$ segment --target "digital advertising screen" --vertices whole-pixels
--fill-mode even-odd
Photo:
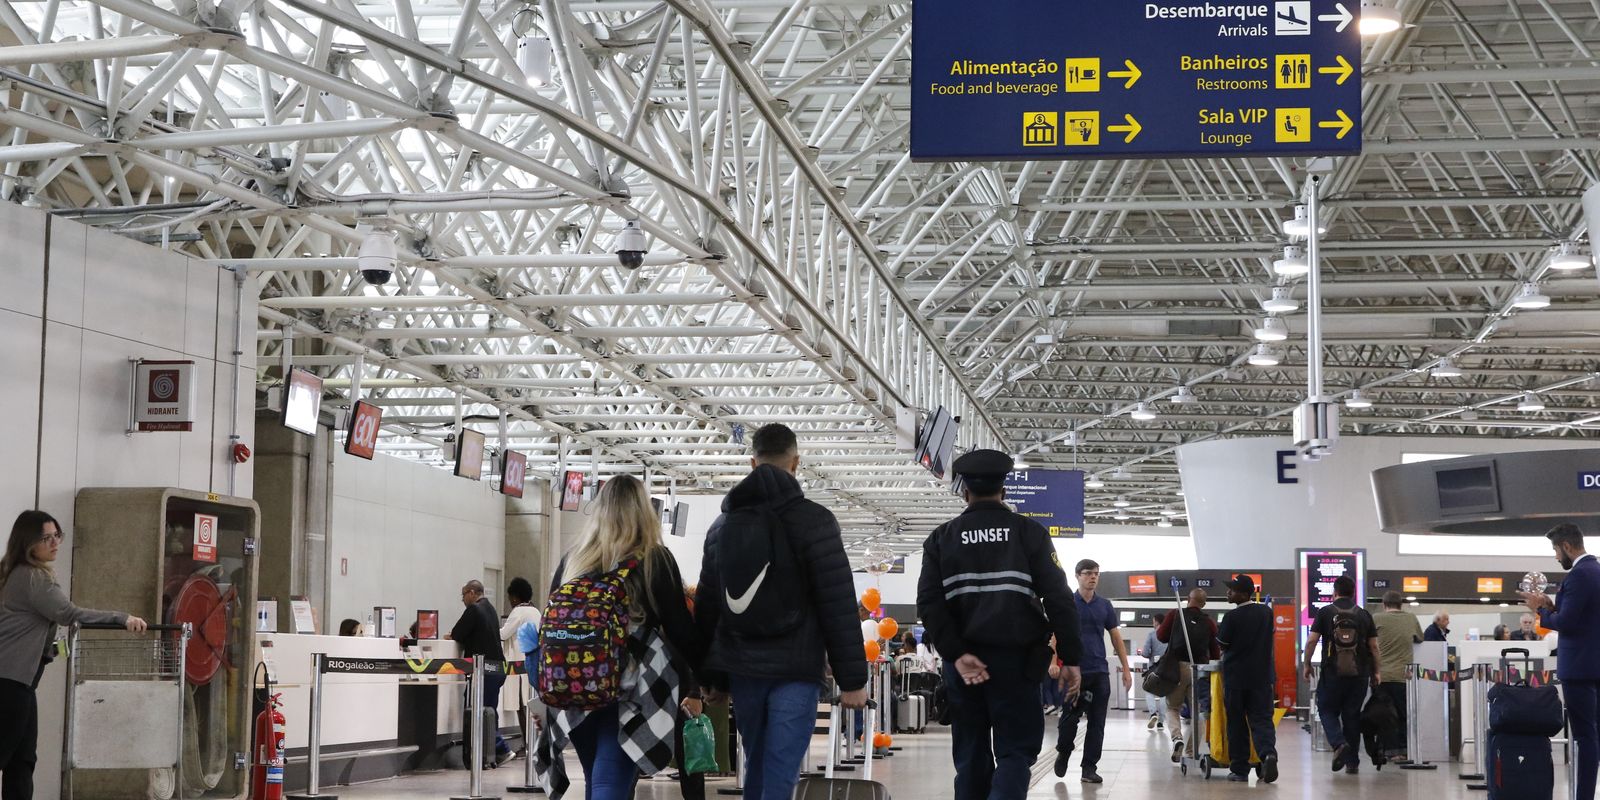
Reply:
[[[309,435],[316,435],[322,395],[322,379],[304,369],[292,369],[289,374],[283,396],[283,423],[285,427]]]
[[[582,504],[584,488],[584,480],[583,473],[579,471],[568,471],[564,473],[563,487],[560,505],[561,511],[574,512],[579,511]]]
[[[374,458],[379,430],[382,417],[382,409],[374,404],[358,400],[352,407],[346,441],[344,447],[346,453],[369,461]]]
[[[524,494],[524,488],[527,458],[525,454],[515,451],[508,450],[504,455],[502,464],[500,488],[501,493],[511,497],[521,498]]]
[[[1296,549],[1297,567],[1298,644],[1303,647],[1317,611],[1335,599],[1334,583],[1338,577],[1349,576],[1355,583],[1355,601],[1358,606],[1364,605],[1366,588],[1365,565],[1365,551],[1357,549],[1347,550],[1324,550]]]
[[[457,456],[454,471],[456,476],[477,480],[481,479],[487,439],[483,433],[470,429],[463,428],[459,433],[457,439]]]

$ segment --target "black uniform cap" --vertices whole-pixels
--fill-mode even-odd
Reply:
[[[1002,490],[1006,476],[1014,469],[1014,460],[1005,453],[990,449],[977,449],[964,454],[954,461],[953,470],[967,489],[978,495],[990,495]]]

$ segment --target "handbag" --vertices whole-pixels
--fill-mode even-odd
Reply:
[[[1165,697],[1172,693],[1180,683],[1181,675],[1181,662],[1173,656],[1173,651],[1169,648],[1143,677],[1142,688],[1147,694],[1157,697]]]
[[[715,755],[716,751],[715,734],[711,719],[705,714],[684,720],[682,734],[684,751],[681,758],[682,769],[685,774],[699,774],[719,771]]]

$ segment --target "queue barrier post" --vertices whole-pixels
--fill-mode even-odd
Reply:
[[[450,800],[499,800],[498,796],[486,796],[482,794],[483,760],[485,734],[493,730],[486,731],[482,718],[484,686],[485,658],[481,654],[470,658],[471,670],[468,685],[466,708],[466,739],[469,744],[467,756],[471,759],[469,767],[469,786],[467,795],[454,796]],[[497,728],[498,719],[492,722]]]
[[[1425,762],[1421,758],[1419,713],[1420,665],[1410,664],[1407,691],[1407,738],[1408,762],[1399,766],[1403,770],[1436,770],[1438,765]],[[1449,714],[1447,705],[1445,714]]]
[[[1480,663],[1473,665],[1472,675],[1475,685],[1473,689],[1473,701],[1474,717],[1473,736],[1475,772],[1459,775],[1460,779],[1470,781],[1486,781],[1489,768],[1488,755],[1488,721],[1487,692],[1488,684],[1492,678],[1492,665]],[[1467,788],[1474,791],[1488,791],[1488,783],[1470,783]]]
[[[536,736],[536,725],[533,718],[532,710],[524,699],[522,703],[522,711],[524,751],[524,764],[525,768],[523,785],[508,785],[506,792],[517,794],[545,794],[547,789],[537,783],[534,748]],[[532,690],[536,688],[534,675],[526,674]],[[511,665],[508,661],[508,680],[512,674]],[[523,696],[519,688],[519,697]]]
[[[337,800],[337,795],[321,794],[320,777],[323,677],[326,665],[326,653],[313,653],[312,658],[309,704],[308,755],[308,786],[306,792],[287,794],[288,800]]]

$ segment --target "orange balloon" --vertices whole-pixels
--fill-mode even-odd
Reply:
[[[879,608],[881,604],[881,595],[879,590],[875,588],[869,588],[864,593],[861,599],[862,604],[870,612],[876,612]]]
[[[886,640],[894,638],[899,629],[896,620],[892,618],[884,618],[879,622],[878,627],[879,637]]]
[[[879,732],[874,735],[874,747],[879,748],[886,748],[892,745],[892,737],[888,734],[883,732]]]
[[[865,657],[867,661],[874,662],[878,660],[881,654],[879,643],[876,641],[869,641],[864,644],[865,652]]]

